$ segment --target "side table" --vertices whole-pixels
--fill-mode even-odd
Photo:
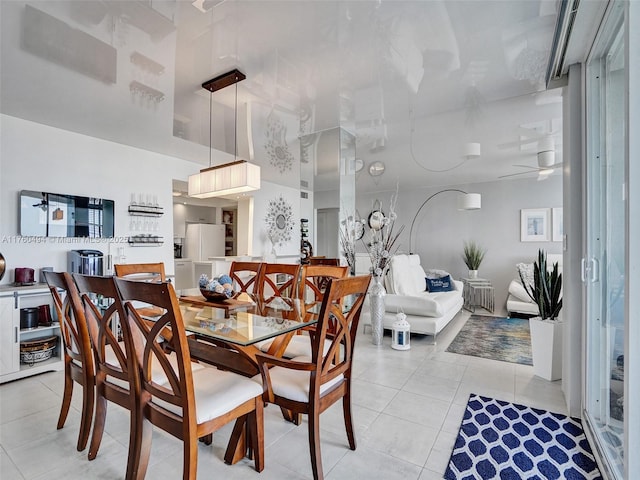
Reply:
[[[487,279],[477,278],[474,279],[464,278],[462,280],[464,286],[463,291],[463,297],[464,301],[463,308],[475,314],[476,308],[480,307],[492,313],[494,312],[494,304],[495,300],[494,293],[494,289],[491,284],[491,281]]]

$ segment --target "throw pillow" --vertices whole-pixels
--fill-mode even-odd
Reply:
[[[427,291],[432,292],[445,292],[452,291],[453,289],[452,283],[450,275],[438,278],[433,278],[425,277],[427,289]]]
[[[440,269],[429,269],[425,271],[425,277],[428,278],[440,278],[445,277],[450,275],[448,272]]]
[[[519,274],[517,278],[520,280],[520,278],[529,286],[533,286],[534,282],[534,267],[533,263],[517,263],[516,267]]]

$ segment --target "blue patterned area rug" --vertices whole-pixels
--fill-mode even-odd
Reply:
[[[580,422],[567,416],[525,406],[471,394],[444,478],[448,480],[482,480],[495,479],[506,480],[537,479],[602,480],[601,476]]]
[[[495,317],[489,316],[471,315],[458,334],[445,351],[466,355],[481,357],[496,360],[528,365],[532,365],[530,332],[528,319]]]

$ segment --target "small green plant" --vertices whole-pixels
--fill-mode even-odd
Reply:
[[[484,258],[486,251],[473,241],[469,241],[464,243],[464,247],[462,257],[464,262],[469,270],[478,270],[480,265]]]
[[[539,250],[538,255],[538,259],[534,264],[534,281],[533,285],[528,285],[520,272],[520,277],[522,284],[530,297],[538,306],[539,312],[542,319],[556,320],[562,305],[561,291],[562,289],[562,275],[558,270],[558,262],[554,263],[550,273],[547,267],[547,255],[543,250]]]

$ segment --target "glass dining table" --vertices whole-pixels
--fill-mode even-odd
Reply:
[[[232,312],[224,308],[223,302],[206,302],[203,297],[201,302],[192,302],[192,295],[182,295],[180,299],[180,307],[186,331],[190,333],[189,344],[192,358],[251,377],[259,372],[255,355],[261,351],[260,347],[269,342],[267,353],[276,356],[282,356],[292,336],[297,334],[299,330],[317,323],[317,316],[303,313],[297,300],[277,298],[268,303],[253,300],[245,302],[243,306],[234,308]]]

